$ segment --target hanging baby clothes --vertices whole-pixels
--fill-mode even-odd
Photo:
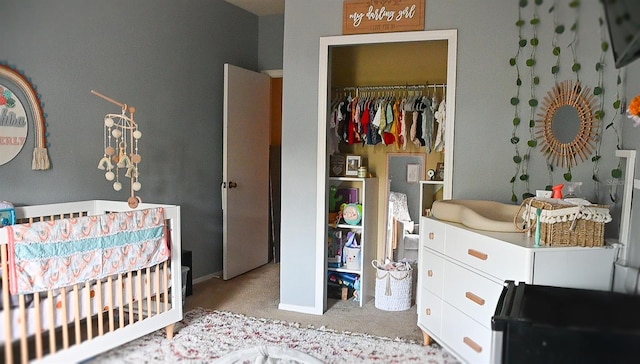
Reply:
[[[445,147],[445,131],[446,115],[446,111],[445,100],[442,100],[435,114],[435,118],[438,124],[438,128],[434,145],[434,150],[438,152],[442,152]]]
[[[368,100],[363,98],[359,101],[360,113],[361,113],[360,122],[362,126],[363,144],[370,144],[370,114],[368,106]]]
[[[434,110],[435,106],[433,106],[432,100],[426,97],[422,99],[425,104],[425,106],[422,112],[422,139],[426,148],[426,153],[428,154],[432,152],[434,131]]]
[[[406,151],[407,144],[411,139],[411,131],[413,123],[412,114],[413,114],[412,103],[413,105],[412,96],[407,98],[403,99],[403,103],[401,111],[403,114],[403,123],[401,126],[402,130],[401,131],[401,135],[403,136],[402,145],[402,149]]]
[[[347,109],[346,118],[348,121],[348,144],[352,145],[357,142],[357,127],[356,122],[354,116],[353,103],[353,99],[349,98],[345,103],[347,104]]]
[[[378,100],[372,99],[369,104],[370,115],[374,115],[373,119],[371,120],[370,125],[370,130],[368,135],[370,138],[369,145],[376,145],[382,142],[382,139],[380,135],[379,130],[380,121],[379,118],[382,116],[378,116],[378,121],[376,124],[375,116],[378,115],[379,107],[378,106]]]
[[[402,104],[402,100],[398,98],[395,101],[393,106],[394,120],[394,125],[392,131],[394,135],[396,143],[396,149],[399,150],[402,148],[401,131],[403,120]]]
[[[398,149],[406,150],[406,123],[405,119],[404,106],[406,99],[402,98],[400,101],[398,108],[398,136],[397,141]]]
[[[380,112],[379,134],[382,140],[383,144],[385,144],[384,134],[387,123],[386,105],[387,103],[385,99],[381,98],[378,105],[378,109]]]
[[[393,124],[394,123],[393,106],[394,101],[392,100],[387,101],[385,106],[386,120],[386,124],[383,135],[383,141],[385,145],[393,145],[395,142],[395,137],[392,132]]]
[[[361,116],[361,112],[358,100],[357,98],[352,101],[352,117],[354,122],[355,128],[355,137],[354,144],[357,143],[361,143],[363,140],[362,131]]]
[[[423,110],[425,106],[422,101],[422,97],[418,97],[415,101],[413,107],[413,112],[412,117],[413,121],[410,134],[412,143],[418,147],[424,146],[425,144],[422,135],[422,124],[421,119]]]
[[[346,116],[347,111],[346,100],[343,99],[338,106],[338,133],[341,142],[348,143],[348,125],[347,114]]]
[[[338,132],[338,121],[339,111],[336,104],[331,110],[331,114],[329,123],[328,144],[328,148],[329,154],[334,154],[339,153],[339,149],[338,145],[340,140]]]
[[[381,134],[380,136],[381,131],[381,127],[382,111],[382,107],[380,107],[380,100],[376,100],[372,102],[372,106],[375,111],[373,120],[371,124],[372,130],[372,144],[377,144],[376,141],[382,141]]]

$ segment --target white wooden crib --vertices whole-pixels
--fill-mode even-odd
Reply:
[[[168,339],[172,338],[175,323],[182,320],[182,300],[180,206],[141,203],[136,209],[131,209],[126,202],[93,200],[87,201],[20,207],[15,208],[17,224],[25,224],[155,208],[163,207],[165,223],[164,236],[170,243],[171,256],[168,260],[153,266],[100,279],[75,284],[66,288],[31,294],[10,295],[8,267],[9,227],[0,228],[0,272],[2,276],[2,299],[3,307],[0,313],[0,351],[0,362],[10,363],[43,362],[79,362],[159,329],[166,328]]]

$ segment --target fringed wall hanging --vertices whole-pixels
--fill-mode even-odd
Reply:
[[[5,63],[0,63],[0,166],[12,160],[22,149],[26,141],[29,121],[33,121],[36,132],[32,163],[32,170],[46,170],[50,168],[50,162],[47,149],[48,145],[45,118],[42,108],[42,104],[34,86],[26,76]],[[25,102],[20,102],[22,97]]]
[[[142,186],[138,179],[140,174],[138,166],[142,159],[138,147],[138,142],[142,136],[137,124],[134,119],[135,107],[124,104],[108,97],[98,92],[92,90],[91,93],[121,107],[121,114],[109,113],[104,118],[104,153],[98,164],[98,169],[105,170],[105,177],[107,181],[114,181],[112,186],[115,191],[119,191],[123,188],[120,179],[120,170],[124,171],[124,177],[130,178],[130,196],[128,199],[128,205],[132,208],[137,207],[141,200],[135,193],[140,190]]]

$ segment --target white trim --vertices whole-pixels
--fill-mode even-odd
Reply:
[[[223,272],[221,271],[199,277],[192,280],[192,284],[194,285],[200,283],[216,278],[221,278]]]
[[[617,150],[615,156],[626,159],[625,164],[626,166],[624,176],[623,197],[619,230],[619,242],[622,243],[621,252],[620,256],[622,257],[624,264],[627,264],[629,251],[628,246],[630,242],[631,207],[634,184],[635,163],[636,157],[636,150]]]
[[[438,30],[376,34],[361,34],[353,35],[320,37],[319,52],[318,112],[317,167],[317,212],[316,219],[315,280],[315,305],[314,310],[322,312],[326,311],[327,305],[325,280],[326,280],[325,243],[327,228],[325,219],[327,210],[326,190],[327,182],[327,151],[326,147],[328,103],[329,92],[328,85],[330,73],[328,65],[329,57],[329,50],[330,46],[402,42],[444,40],[448,41],[446,112],[446,127],[450,132],[446,134],[445,145],[445,181],[446,181],[444,198],[452,198],[452,182],[454,138],[453,139],[455,102],[457,51],[457,29]]]
[[[324,311],[318,311],[317,307],[301,306],[296,305],[284,304],[280,303],[278,307],[279,310],[282,310],[295,312],[307,314],[322,315]]]
[[[283,69],[277,69],[273,70],[264,70],[260,72],[264,74],[265,74],[271,77],[272,78],[282,78],[283,76]]]

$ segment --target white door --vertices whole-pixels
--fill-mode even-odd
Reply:
[[[223,172],[222,195],[223,223],[223,279],[229,279],[268,263],[269,237],[269,169],[270,118],[270,76],[244,69],[225,63],[224,68],[223,144]]]

